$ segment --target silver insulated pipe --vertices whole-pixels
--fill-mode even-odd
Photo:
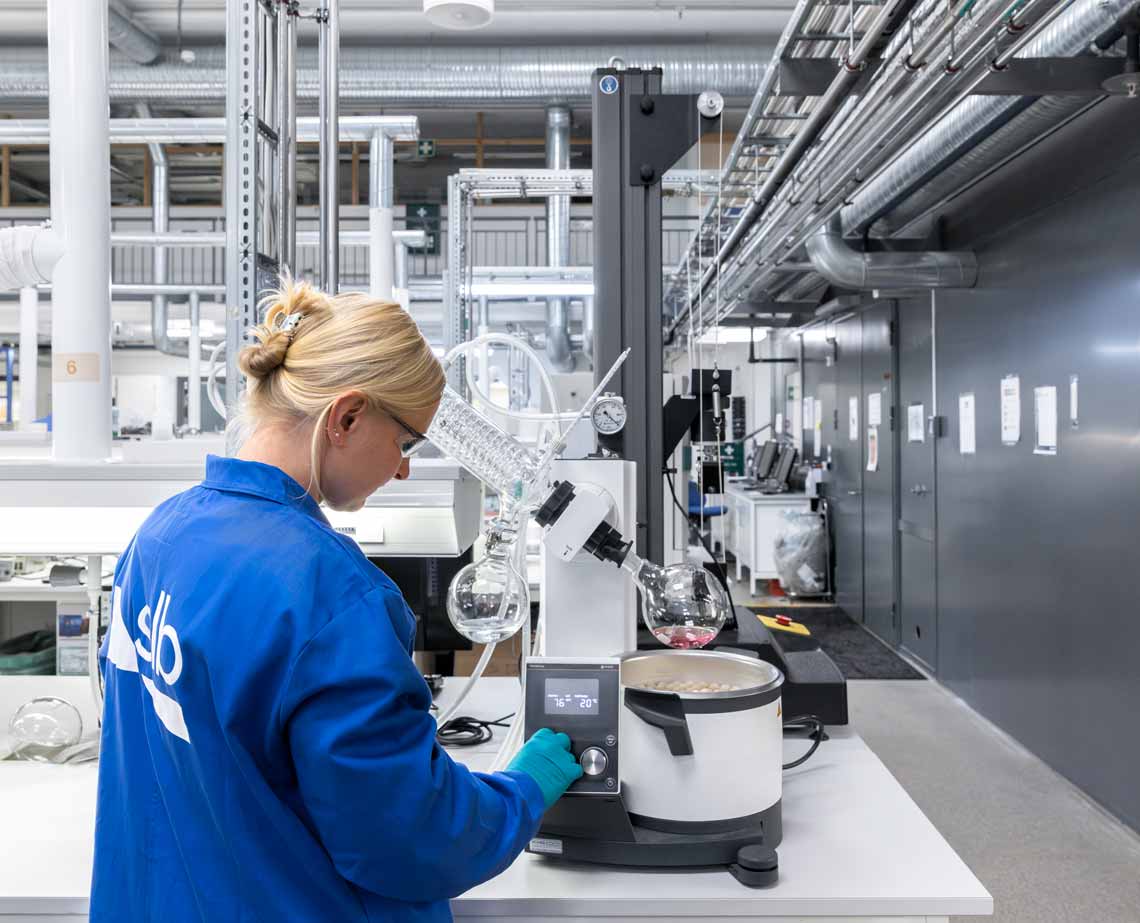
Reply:
[[[152,228],[156,236],[166,234],[169,230],[170,197],[169,190],[169,166],[164,147],[161,143],[150,142],[148,148],[152,162]],[[186,346],[180,343],[177,349],[168,337],[168,308],[167,295],[155,293],[152,297],[151,312],[152,337],[155,350],[162,353],[187,355]],[[157,243],[152,250],[153,284],[164,285],[168,282],[167,265],[167,247]],[[151,113],[146,103],[140,103],[137,108],[139,118],[150,118]]]
[[[1089,100],[1042,99],[1002,128],[997,128],[1026,105],[1022,97],[971,96],[957,105],[882,173],[865,184],[842,213],[842,225],[846,233],[855,235],[905,201],[905,215],[891,216],[890,225],[897,228],[983,170],[996,165],[1053,126],[1078,112]],[[1092,42],[1136,5],[1136,0],[1078,0],[1018,53],[1017,58],[1073,57],[1087,50]],[[944,183],[941,177],[929,195],[923,186],[943,171],[948,172]],[[973,154],[961,153],[992,134]]]
[[[546,353],[551,366],[558,371],[570,371],[574,368],[569,331],[568,299],[551,297],[547,302],[546,329]],[[548,264],[553,267],[567,266],[570,262],[570,220],[571,198],[567,196],[549,196],[546,201],[546,224]],[[568,170],[570,166],[570,140],[571,114],[568,106],[549,106],[546,111],[546,167],[555,170]]]
[[[456,101],[547,105],[551,100],[582,104],[590,100],[592,71],[617,56],[629,66],[664,67],[664,93],[699,93],[713,88],[727,97],[751,99],[766,70],[772,51],[771,45],[735,46],[706,43],[694,45],[478,47],[452,46],[385,47],[347,47],[341,50],[339,72],[341,100],[382,102],[386,110],[408,103],[423,107],[453,106]],[[143,100],[223,102],[226,95],[225,50],[221,47],[194,48],[195,62],[186,65],[166,51],[152,64],[140,66],[119,53],[112,53],[109,89],[112,101]],[[0,99],[47,100],[47,57],[41,48],[5,48],[0,58]],[[297,97],[312,104],[318,99],[320,84],[316,48],[297,49]]]
[[[843,239],[840,222],[838,216],[808,238],[806,244],[807,253],[816,271],[833,284],[842,288],[858,291],[905,288],[969,288],[976,284],[978,273],[976,256],[967,252],[887,252],[865,253],[854,250]]]

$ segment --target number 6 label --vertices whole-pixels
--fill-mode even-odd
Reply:
[[[96,353],[53,354],[53,368],[52,381],[57,382],[97,382],[101,380],[100,371],[100,356]]]

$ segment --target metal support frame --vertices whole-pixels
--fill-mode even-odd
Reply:
[[[226,361],[225,401],[228,408],[236,407],[239,394],[237,356],[245,331],[256,322],[258,286],[258,172],[260,161],[257,155],[258,143],[257,95],[261,73],[259,47],[262,38],[258,19],[265,14],[258,0],[227,0],[227,40],[226,47],[228,91],[226,106],[225,204],[227,245],[226,284]]]
[[[1003,96],[1054,96],[1058,95],[1099,97],[1105,94],[1103,82],[1121,73],[1123,61],[1114,57],[1101,58],[1088,56],[1073,58],[1014,58],[999,70],[993,70],[970,95]],[[779,61],[780,83],[783,91],[789,95],[809,97],[822,96],[838,74],[843,64],[831,59],[802,59]],[[852,96],[862,95],[882,61],[869,61],[863,75],[850,91]]]
[[[339,58],[340,49],[339,6],[338,0],[325,0],[320,18],[319,53],[321,86],[319,112],[321,131],[319,156],[320,160],[320,221],[321,237],[320,260],[320,282],[325,291],[335,296],[339,288]]]
[[[629,419],[621,435],[620,455],[638,465],[636,546],[639,555],[661,563],[664,552],[663,340],[661,318],[662,280],[662,176],[675,160],[697,140],[700,123],[694,100],[683,106],[661,95],[662,71],[601,69],[594,72],[592,114],[595,194],[593,200],[595,298],[602,309],[594,316],[594,375],[603,375],[626,347],[633,350],[619,373],[617,390],[625,397]],[[672,137],[668,151],[647,149],[646,138]]]
[[[491,271],[503,273],[503,267],[482,267],[470,265],[471,225],[474,205],[481,200],[542,199],[559,195],[582,199],[593,198],[595,173],[591,170],[540,170],[466,169],[448,177],[448,266],[444,273],[443,292],[444,314],[443,333],[445,350],[467,340],[473,308],[472,286],[474,279]],[[692,196],[699,185],[715,182],[716,174],[711,171],[674,170],[666,174],[658,187],[667,195]],[[546,279],[551,271],[557,278],[571,278],[578,267],[512,267],[523,274],[532,273],[537,278]],[[462,389],[462,357],[450,368],[449,381],[454,389]]]

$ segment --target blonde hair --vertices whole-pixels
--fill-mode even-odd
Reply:
[[[240,425],[247,433],[263,422],[315,422],[311,443],[311,481],[309,487],[321,500],[320,471],[326,421],[336,398],[350,391],[362,392],[370,408],[403,417],[430,409],[440,399],[445,383],[443,368],[410,315],[400,305],[360,293],[344,293],[331,297],[308,284],[285,276],[279,289],[261,300],[265,320],[249,332],[258,342],[241,350],[237,362],[249,381],[239,415]]]

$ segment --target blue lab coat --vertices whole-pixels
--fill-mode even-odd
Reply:
[[[395,584],[367,560],[351,540],[335,532],[303,488],[275,466],[210,456],[204,482],[157,507],[119,560],[114,580],[112,623],[101,654],[106,684],[90,918],[93,923],[450,921],[449,899],[505,870],[537,830],[544,804],[539,786],[524,773],[473,774],[437,745],[429,690],[410,657],[415,621]]]

